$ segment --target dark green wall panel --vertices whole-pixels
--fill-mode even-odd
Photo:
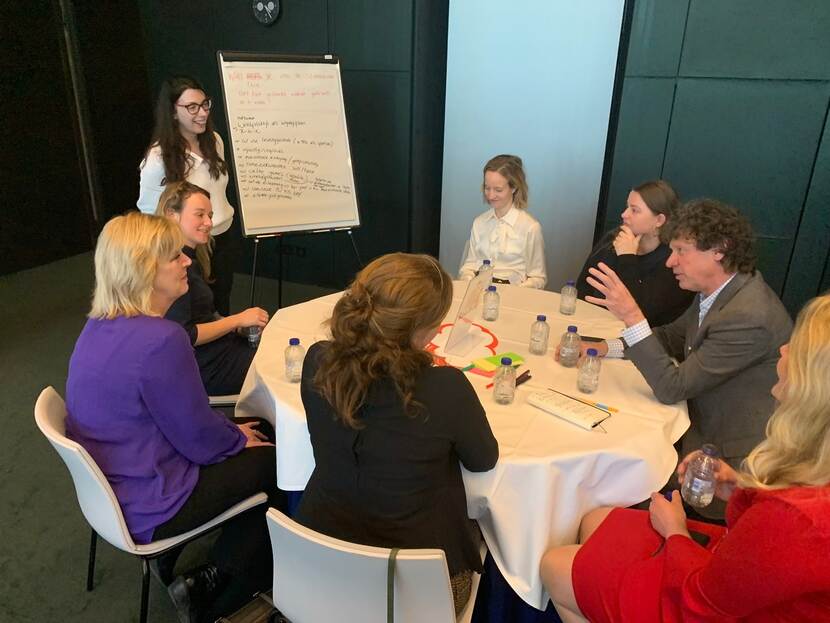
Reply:
[[[805,204],[787,277],[783,300],[791,312],[795,312],[803,302],[825,290],[830,286],[828,270],[830,259],[830,118],[825,121],[824,133],[815,164],[812,180]]]
[[[394,71],[409,71],[412,63],[412,5],[408,2],[391,2],[387,0],[334,0],[330,3],[332,47],[336,54],[344,57],[344,69],[360,69]],[[355,15],[360,15],[362,19],[355,19]]]
[[[757,239],[756,244],[756,251],[758,259],[757,266],[762,273],[765,280],[774,291],[780,295],[783,289],[794,240],[787,238],[779,238],[764,236],[758,232],[757,219],[751,210],[743,210],[748,215],[756,228]]]
[[[625,80],[614,157],[614,166],[611,178],[605,230],[618,225],[629,190],[646,180],[660,178],[674,91],[674,79],[640,78],[630,77]]]
[[[825,114],[829,87],[823,84],[749,81],[679,80],[663,174],[675,183],[683,196],[712,196],[751,210],[758,227],[766,235],[793,237],[807,189]]]
[[[193,75],[199,78],[207,88],[215,93],[219,83],[214,57],[217,33],[212,11],[206,12],[200,10],[198,15],[194,15],[193,6],[186,3],[140,0],[140,6],[147,53],[148,72],[153,98],[157,94],[159,86],[167,76],[181,74]]]
[[[407,248],[408,240],[407,216],[408,200],[409,118],[400,111],[408,110],[411,92],[409,76],[398,72],[378,72],[344,71],[343,76],[345,103],[355,170],[362,225],[355,234],[362,254],[370,256]]]
[[[679,66],[685,21],[689,0],[637,0],[635,4],[626,69],[626,76],[658,76],[675,77]]]
[[[827,104],[828,86],[822,83],[703,80],[679,80],[664,171],[665,177],[673,182],[683,197],[711,196],[733,204],[749,216],[759,237],[760,266],[773,288],[781,291],[802,207],[809,183]]]
[[[212,0],[216,34],[215,40],[217,49],[298,54],[322,54],[330,51],[328,46],[326,25],[326,0],[304,0],[300,2],[281,2],[282,10],[277,22],[270,26],[263,26],[256,22],[252,15],[251,2],[229,2],[225,0]]]
[[[826,0],[691,0],[680,71],[681,76],[784,79],[830,79],[830,2]]]

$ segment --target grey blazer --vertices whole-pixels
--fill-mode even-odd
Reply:
[[[700,296],[696,297],[689,309],[672,323],[653,329],[653,334],[625,351],[625,355],[634,362],[660,401],[669,404],[688,399],[691,425],[681,442],[683,456],[708,442],[716,444],[727,462],[736,467],[765,436],[765,426],[776,404],[769,390],[777,381],[776,367],[780,346],[788,341],[792,328],[792,321],[779,299],[757,271],[753,275],[738,273],[720,293],[699,327],[698,322]]]

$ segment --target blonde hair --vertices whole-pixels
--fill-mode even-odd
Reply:
[[[314,380],[315,386],[335,410],[339,419],[351,428],[361,428],[357,415],[373,382],[386,378],[393,381],[403,401],[405,411],[413,416],[420,406],[413,398],[414,388],[420,373],[432,364],[431,355],[412,342],[418,332],[437,328],[448,312],[452,300],[453,286],[450,278],[433,256],[396,253],[377,258],[359,272],[349,289],[335,306],[329,324],[333,338],[325,350]]]
[[[151,307],[151,298],[153,286],[159,263],[171,259],[181,252],[183,241],[180,229],[169,219],[134,212],[111,219],[100,232],[95,251],[95,288],[89,318],[110,319],[120,316],[133,316],[140,315],[159,316]]]
[[[740,482],[744,486],[768,489],[782,488],[795,485],[820,486],[830,483],[830,293],[811,300],[799,314],[789,345],[788,362],[782,401],[767,424],[766,439],[757,446],[744,461]]]
[[[157,216],[169,218],[171,211],[181,215],[188,198],[195,194],[201,194],[210,200],[210,193],[201,187],[186,181],[180,181],[167,184],[160,198],[155,212]],[[198,244],[195,250],[196,259],[201,269],[204,280],[208,283],[215,281],[212,277],[211,259],[214,243],[212,234],[206,244]]]
[[[529,193],[525,173],[523,169],[523,163],[521,158],[515,155],[501,154],[490,159],[485,165],[483,171],[483,176],[489,171],[498,173],[504,177],[513,191],[513,204],[516,209],[526,209],[528,205],[528,197]],[[482,193],[484,196],[484,184],[482,181]]]

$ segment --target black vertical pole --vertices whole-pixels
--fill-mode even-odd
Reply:
[[[257,260],[258,248],[260,240],[259,237],[255,237],[254,240],[253,261],[251,273],[250,303],[249,307],[254,307],[255,297],[256,272]]]

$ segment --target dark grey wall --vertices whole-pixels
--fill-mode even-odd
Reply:
[[[750,216],[759,238],[760,269],[791,311],[830,286],[828,270],[830,239],[830,127],[827,120],[830,95],[830,4],[824,0],[636,0],[607,202],[603,230],[617,225],[629,188],[645,180],[661,177],[671,181],[683,198],[714,196],[738,207]]]
[[[65,0],[63,13],[60,0],[51,0],[36,6],[22,0],[13,0],[0,4],[0,62],[5,80],[0,81],[0,103],[5,141],[0,164],[2,173],[0,223],[0,275],[47,263],[92,249],[98,229],[112,216],[134,206],[138,180],[137,164],[149,136],[152,114],[144,64],[143,45],[135,0],[111,0],[104,3],[91,0]],[[83,126],[92,160],[92,184],[88,185],[80,138]],[[70,59],[77,69],[77,82],[70,79]],[[97,198],[97,218],[91,209],[91,196]],[[78,120],[81,109],[84,122]]]
[[[0,169],[3,177],[0,189],[0,274],[7,274],[83,252],[91,248],[91,236],[87,210],[87,199],[76,151],[74,104],[65,83],[62,32],[57,8],[47,3],[35,11],[29,2],[3,2],[0,11],[0,69],[4,78],[0,81],[0,116],[3,120],[4,146],[0,153]]]
[[[195,75],[212,95],[220,94],[216,50],[315,54],[334,53],[340,58],[346,110],[362,223],[354,236],[364,261],[390,251],[424,251],[437,254],[440,211],[440,187],[443,144],[443,110],[446,61],[447,0],[308,0],[282,3],[282,14],[276,23],[265,28],[253,19],[249,2],[204,1],[196,11],[190,4],[148,0],[139,0],[152,92],[168,74],[182,73]],[[289,280],[342,287],[359,267],[346,234],[286,235],[283,246],[284,276]],[[261,242],[258,272],[274,276],[277,271],[277,247],[273,239]],[[227,137],[223,108],[220,101],[213,114],[218,130]],[[240,268],[249,267],[250,247],[249,243]]]

